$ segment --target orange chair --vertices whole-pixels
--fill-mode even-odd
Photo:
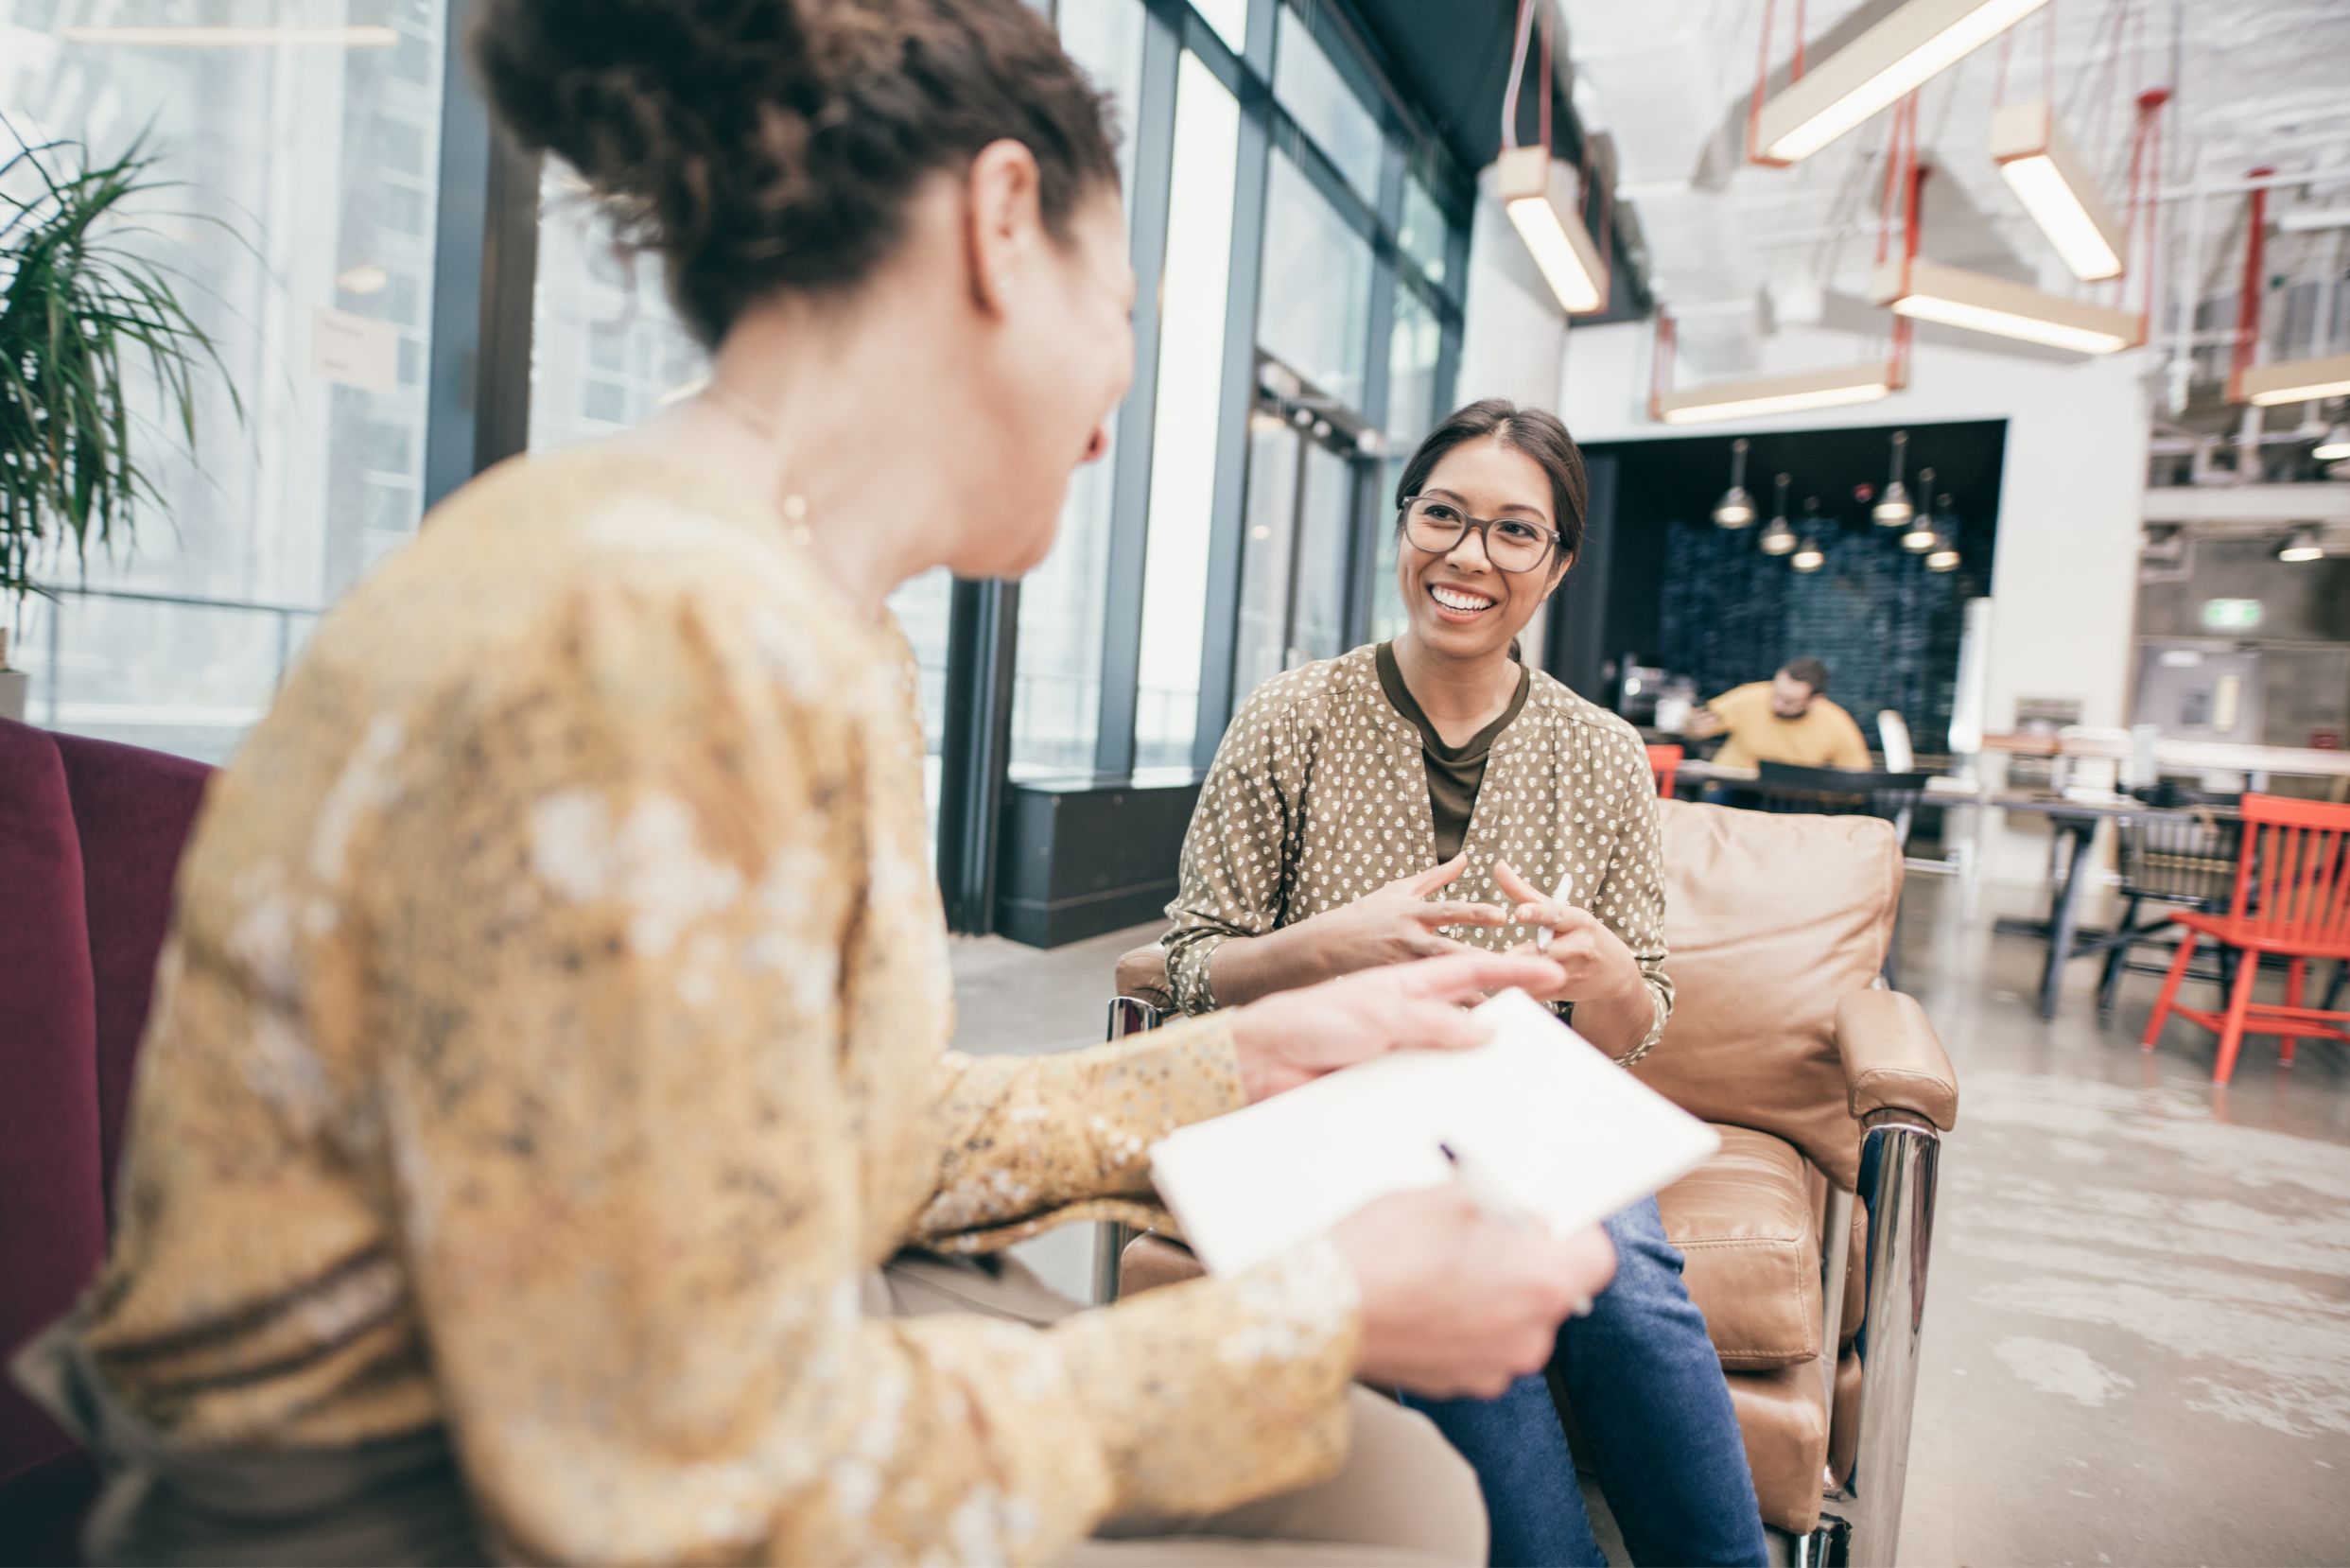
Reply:
[[[2281,1035],[2280,1062],[2291,1062],[2297,1037],[2306,1036],[2350,1042],[2350,1012],[2303,1006],[2308,964],[2314,959],[2350,960],[2350,806],[2249,793],[2240,802],[2243,827],[2231,909],[2226,915],[2179,911],[2170,917],[2185,930],[2143,1040],[2150,1052],[2173,1011],[2220,1037],[2213,1081],[2225,1084],[2231,1075],[2243,1037],[2247,1032]],[[2242,953],[2224,1012],[2189,1008],[2174,1002],[2198,943],[2205,935]],[[2289,959],[2286,999],[2282,1005],[2252,1001],[2261,958],[2268,954]]]
[[[1660,798],[1674,798],[1676,774],[1684,755],[1683,747],[1672,744],[1650,744],[1645,747]]]

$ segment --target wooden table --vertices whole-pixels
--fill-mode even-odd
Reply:
[[[2241,772],[2250,775],[2277,774],[2301,776],[2350,777],[2350,751],[2257,745],[2230,742],[2158,739],[2153,746],[2156,763],[2178,770]],[[2132,755],[2132,742],[2125,737],[2012,734],[1984,737],[1983,749],[2029,757],[2126,759]]]

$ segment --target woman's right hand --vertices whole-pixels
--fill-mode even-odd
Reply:
[[[1491,1217],[1454,1183],[1388,1195],[1366,1206],[1336,1228],[1332,1237],[1355,1271],[1360,1285],[1363,1331],[1357,1376],[1373,1386],[1396,1386],[1428,1398],[1497,1398],[1515,1378],[1540,1371],[1551,1358],[1559,1323],[1590,1301],[1614,1277],[1615,1254],[1604,1232],[1594,1227],[1564,1239]]]
[[[1406,961],[1461,951],[1467,945],[1442,933],[1445,927],[1506,925],[1510,916],[1499,907],[1470,901],[1429,897],[1456,880],[1468,866],[1466,851],[1445,863],[1392,882],[1348,904],[1301,920],[1285,933],[1307,958],[1316,978],[1328,979]]]

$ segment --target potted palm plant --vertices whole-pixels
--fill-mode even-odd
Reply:
[[[78,142],[28,140],[2,117],[14,149],[0,166],[0,717],[24,718],[26,677],[11,666],[9,633],[22,633],[26,606],[65,557],[84,568],[92,549],[127,555],[145,507],[162,502],[148,456],[157,438],[196,441],[198,378],[224,368],[213,340],[182,305],[172,265],[136,248],[142,237],[154,238],[130,208],[176,183],[154,178],[155,158],[143,138],[112,161],[98,161]],[[241,421],[242,406],[230,386],[231,408]]]

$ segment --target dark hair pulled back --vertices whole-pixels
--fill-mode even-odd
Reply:
[[[1582,455],[1561,421],[1548,410],[1517,405],[1503,398],[1487,398],[1459,409],[1429,433],[1405,465],[1398,483],[1396,504],[1399,514],[1408,498],[1420,493],[1434,468],[1452,449],[1475,439],[1489,438],[1528,457],[1543,469],[1552,486],[1552,510],[1562,555],[1570,563],[1579,552],[1584,539],[1590,485]]]
[[[1026,145],[1039,167],[1041,215],[1054,237],[1066,239],[1071,213],[1094,185],[1118,180],[1107,104],[1063,52],[1050,26],[1019,0],[486,0],[471,41],[477,61],[500,119],[531,149],[550,151],[569,163],[609,206],[623,245],[662,256],[679,314],[705,345],[715,345],[749,303],[778,290],[825,291],[855,286],[894,250],[912,191],[935,170],[959,169],[989,143],[1007,138]]]

